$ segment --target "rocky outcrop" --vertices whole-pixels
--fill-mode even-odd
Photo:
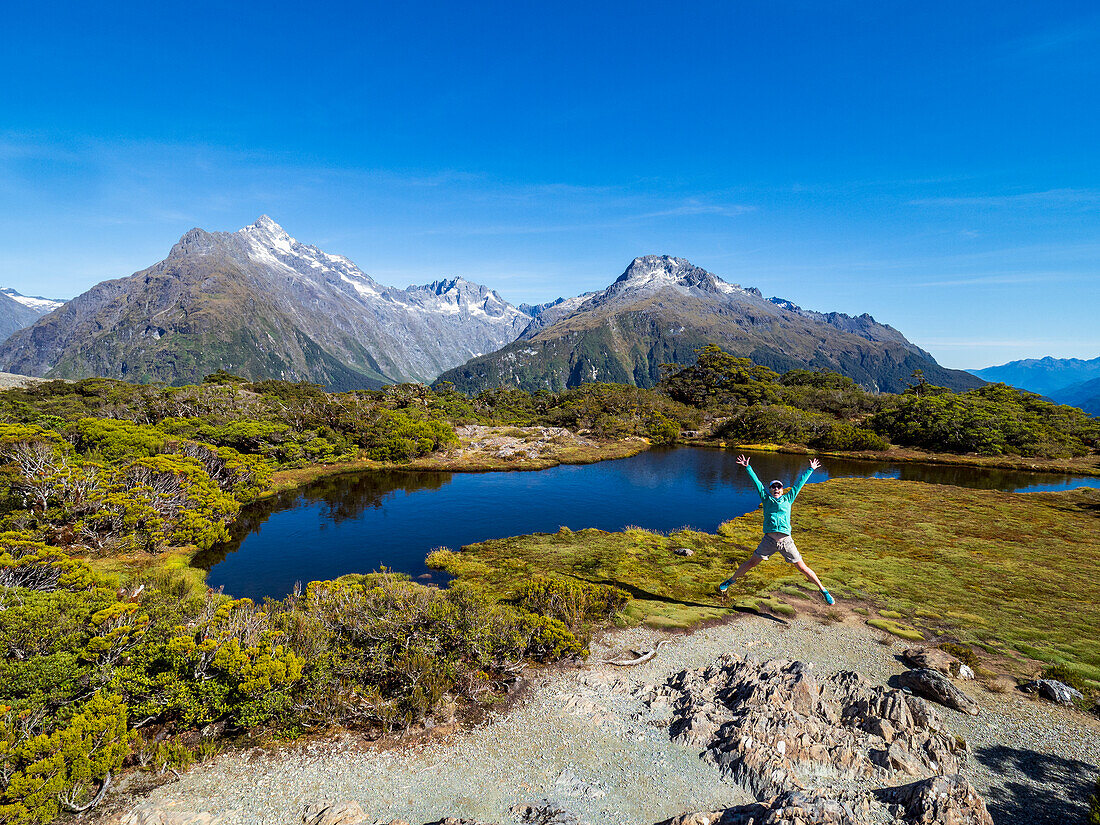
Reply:
[[[500,427],[477,425],[466,425],[457,428],[456,432],[462,443],[463,454],[467,457],[478,454],[491,458],[508,460],[539,459],[566,448],[590,448],[596,446],[595,442],[563,428],[551,427]]]
[[[764,662],[727,656],[708,668],[678,673],[652,695],[651,705],[667,703],[671,709],[670,734],[677,740],[705,747],[705,757],[761,799],[792,789],[804,790],[825,775],[844,780],[862,777],[885,781],[898,772],[907,777],[957,771],[966,759],[966,748],[945,731],[935,711],[922,699],[891,688],[875,686],[854,672],[841,672],[819,683],[809,663],[783,660]]]
[[[1026,693],[1036,694],[1055,703],[1067,705],[1072,704],[1074,699],[1084,699],[1083,693],[1060,681],[1051,679],[1038,679],[1021,685],[1020,690]]]
[[[983,801],[967,780],[958,775],[938,776],[899,787],[883,789],[876,792],[876,797],[890,806],[897,819],[915,825],[993,825],[993,821]]]
[[[883,822],[892,821],[897,825],[994,825],[983,801],[967,780],[957,774],[933,777],[902,786],[876,791],[872,796],[883,809],[872,813],[872,804],[868,798],[838,798],[822,792],[789,791],[768,801],[716,811],[684,814],[665,821],[658,825],[863,825],[872,821]]]
[[[977,703],[959,689],[943,674],[938,671],[927,668],[919,668],[899,675],[898,680],[901,685],[924,697],[959,711],[972,715],[978,715],[979,709]]]
[[[655,711],[666,707],[671,737],[703,748],[703,756],[760,800],[757,804],[717,811],[687,814],[668,821],[677,825],[758,825],[765,823],[841,823],[857,825],[883,821],[977,823],[991,822],[980,798],[958,773],[969,755],[966,744],[947,732],[935,710],[924,699],[901,690],[873,685],[855,672],[842,672],[818,681],[810,663],[786,660],[760,661],[728,656],[703,669],[681,671],[659,688],[649,688],[646,700]],[[894,788],[898,781],[914,778],[921,781]],[[930,810],[943,819],[927,819]]]

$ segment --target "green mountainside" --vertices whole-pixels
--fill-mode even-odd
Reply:
[[[615,382],[653,388],[659,380],[662,363],[693,364],[696,350],[713,343],[727,352],[781,372],[793,369],[826,369],[842,373],[870,390],[894,392],[905,389],[914,370],[920,369],[931,383],[954,389],[970,389],[984,383],[969,373],[943,368],[927,353],[909,342],[897,331],[869,317],[809,312],[782,301],[765,300],[758,291],[729,284],[682,259],[658,255],[635,259],[622,277],[606,289],[535,321],[518,341],[445,372],[438,380],[451,382],[462,392],[476,392],[501,386],[556,391],[594,381]]]

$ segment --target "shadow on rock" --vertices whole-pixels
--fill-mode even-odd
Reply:
[[[1013,823],[1034,823],[1038,825],[1085,822],[1091,793],[1100,768],[1087,762],[1005,746],[993,746],[976,749],[975,758],[992,771],[1006,778],[1003,788],[991,788],[986,798],[987,807],[997,825]]]

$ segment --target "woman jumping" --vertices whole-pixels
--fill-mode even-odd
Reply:
[[[803,560],[791,536],[791,505],[812,473],[821,466],[819,461],[811,459],[809,463],[810,467],[795,482],[793,486],[785,491],[781,481],[772,481],[767,492],[749,464],[749,457],[738,455],[737,463],[745,467],[762,500],[764,513],[763,526],[764,536],[753,555],[742,563],[734,574],[718,586],[718,590],[723,593],[742,576],[762,561],[768,559],[775,551],[779,551],[784,560],[794,565],[804,576],[818,587],[826,603],[832,606],[836,601],[821,583],[816,574]]]

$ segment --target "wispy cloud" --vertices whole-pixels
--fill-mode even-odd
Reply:
[[[1065,25],[1041,30],[1013,42],[1014,49],[1022,55],[1044,55],[1090,43],[1090,41],[1100,40],[1100,16],[1094,14],[1082,19],[1077,19]]]
[[[756,206],[741,204],[721,205],[690,202],[677,207],[635,215],[632,219],[640,220],[661,217],[689,216],[698,215],[713,215],[727,217],[736,217],[755,210]]]
[[[620,228],[655,219],[699,216],[734,217],[755,211],[756,206],[741,204],[709,204],[692,200],[665,208],[646,211],[636,211],[641,207],[629,198],[620,198],[609,203],[601,202],[590,204],[592,213],[598,212],[604,214],[617,208],[621,214],[609,218],[560,223],[532,221],[521,223],[434,226],[423,229],[417,234],[426,235],[485,236],[502,235],[534,235]],[[583,205],[573,202],[569,207],[575,211],[585,211]]]
[[[1048,339],[1032,338],[1010,339],[991,339],[985,338],[955,339],[922,339],[922,347],[947,349],[954,348],[1017,348],[1035,351],[1046,348],[1068,346],[1075,347],[1079,349],[1100,346],[1100,338],[1089,341],[1078,338],[1064,339]]]
[[[1043,206],[1076,206],[1089,208],[1100,206],[1100,191],[1092,189],[1081,189],[1063,188],[1043,191],[995,195],[953,196],[913,199],[907,202],[911,205],[922,206],[972,206],[996,208]]]
[[[1077,272],[1051,271],[1040,272],[1002,273],[975,275],[962,275],[954,277],[949,276],[944,278],[908,284],[912,287],[934,287],[980,285],[994,285],[1040,283],[1061,282],[1081,279],[1087,276],[1083,273]]]

